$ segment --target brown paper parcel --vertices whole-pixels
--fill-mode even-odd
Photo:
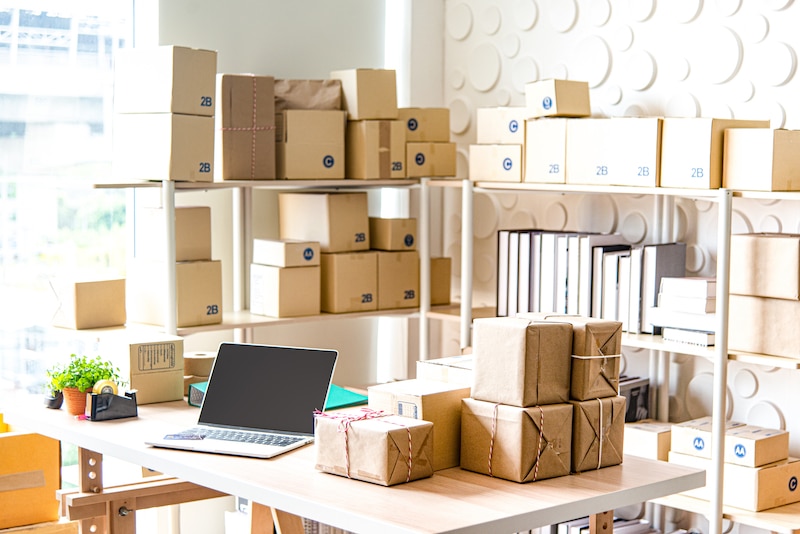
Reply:
[[[621,464],[623,459],[623,447],[624,423],[626,408],[626,398],[621,396],[607,398],[595,399],[578,402],[572,401],[573,408],[572,453],[572,472],[578,472]]]
[[[401,416],[386,415],[373,411],[352,412],[353,417],[364,417],[363,413],[370,413],[367,419],[348,421],[340,416],[352,414],[345,412],[332,416],[326,414],[315,418],[316,469],[325,472],[386,486],[429,477],[433,475],[433,423]]]
[[[478,319],[474,321],[474,379],[471,398],[522,407],[561,403],[569,401],[572,327],[566,323],[532,322],[526,319],[510,317]]]
[[[237,179],[275,179],[275,105],[273,93],[274,77],[268,76],[219,74],[217,78],[217,113],[215,117],[218,133],[216,140],[216,178],[224,180]]]
[[[572,430],[572,404],[553,404],[524,408],[470,399],[462,399],[461,468],[516,482],[529,482],[566,475],[570,473]]]
[[[305,80],[285,79],[277,79],[274,84],[275,106],[276,113],[289,109],[342,110],[342,96],[341,81],[337,79]]]
[[[616,396],[619,390],[619,373],[621,349],[621,322],[579,316],[539,313],[524,313],[517,316],[528,319],[571,323],[573,331],[570,397],[574,400],[585,400],[594,398]]]

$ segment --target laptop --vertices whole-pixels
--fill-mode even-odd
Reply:
[[[221,343],[213,366],[200,410],[198,422],[194,428],[182,429],[145,441],[149,446],[213,453],[262,458],[270,458],[312,442],[314,437],[314,411],[324,409],[338,354],[336,350],[233,343]]]

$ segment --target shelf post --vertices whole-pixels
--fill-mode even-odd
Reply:
[[[429,356],[429,350],[430,340],[428,314],[430,310],[430,267],[431,263],[430,242],[430,178],[420,178],[420,202],[418,218],[419,225],[417,238],[419,247],[420,269],[419,304],[420,308],[419,329],[419,360],[427,360]]]
[[[471,345],[472,301],[473,251],[473,183],[468,179],[462,179],[462,237],[461,272],[461,301],[460,318],[461,322],[460,341],[462,351]]]
[[[166,293],[165,297],[164,324],[165,333],[172,335],[177,335],[177,306],[176,257],[175,214],[175,182],[165,179],[162,183],[162,203],[164,215],[165,241],[165,267],[166,283],[165,287]]]
[[[720,189],[718,211],[716,295],[716,311],[717,315],[714,368],[712,420],[711,467],[707,484],[712,487],[708,520],[710,534],[722,534],[723,504],[723,477],[724,443],[726,421],[728,344],[727,339],[728,323],[730,256],[730,242],[732,203],[732,192],[727,189]]]

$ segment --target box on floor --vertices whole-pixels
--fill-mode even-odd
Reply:
[[[580,401],[569,401],[573,408],[572,452],[572,472],[578,472],[621,464],[623,460],[625,414],[626,408],[625,397],[616,396]]]
[[[346,115],[344,111],[336,110],[298,110],[290,109],[276,114],[276,178],[281,179],[345,179],[345,141]]]
[[[332,416],[321,415],[316,417],[315,428],[316,470],[386,486],[433,476],[433,423],[406,417],[389,415],[363,418],[364,412],[340,412]],[[354,420],[343,422],[349,414],[353,414]]]
[[[402,416],[433,422],[435,437],[433,451],[433,469],[438,470],[459,466],[460,456],[461,422],[461,400],[470,396],[470,387],[458,384],[417,379],[411,379],[370,386],[368,390],[368,404],[371,409]]]
[[[217,51],[167,45],[155,47],[141,47],[119,50],[115,56],[114,69],[114,112],[127,114],[140,113],[173,113],[211,117],[215,115],[215,78],[217,71]]]
[[[274,80],[273,76],[264,76],[229,74],[218,74],[216,83],[217,99],[217,112],[215,116],[215,160],[214,176],[215,180],[227,180],[246,179],[255,180],[272,179],[276,178],[275,115]]]
[[[449,108],[398,108],[398,120],[402,122],[406,128],[406,142],[449,142],[450,138],[450,112]]]
[[[325,253],[364,251],[370,248],[370,235],[367,194],[362,191],[352,193],[279,193],[279,231],[281,239],[293,239],[319,242],[320,252]]]
[[[56,298],[56,306],[52,321],[54,326],[76,329],[87,329],[118,326],[125,325],[127,318],[125,292],[125,279],[79,281],[63,279],[57,279],[49,282]]]
[[[468,398],[462,400],[461,445],[461,468],[516,482],[530,482],[570,474],[572,432],[572,406],[568,404],[552,404],[523,408]]]
[[[570,361],[572,342],[572,327],[567,323],[535,322],[521,318],[477,318],[473,324],[473,346],[474,378],[472,397],[479,400],[523,407],[566,402],[569,398],[570,378]]]
[[[0,473],[0,508],[3,512],[0,516],[0,529],[59,520],[59,504],[55,494],[61,487],[61,457],[59,441],[33,433],[12,430],[0,433]]]

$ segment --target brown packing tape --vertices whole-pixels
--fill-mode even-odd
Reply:
[[[45,476],[42,470],[24,472],[0,475],[0,492],[11,491],[43,487],[45,486]]]
[[[384,179],[391,178],[391,122],[387,121],[379,121],[379,142],[378,146],[379,156],[379,178]]]

